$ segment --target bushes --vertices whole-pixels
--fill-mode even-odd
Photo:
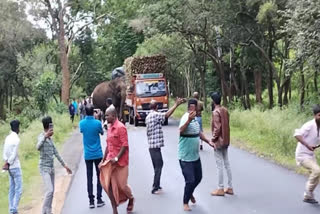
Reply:
[[[254,151],[261,155],[271,158],[281,164],[291,167],[295,167],[295,150],[297,142],[293,136],[294,130],[301,127],[303,123],[313,118],[311,112],[309,113],[301,112],[293,105],[281,110],[278,107],[271,110],[262,111],[257,108],[254,108],[249,111],[233,110],[230,117],[231,133],[233,141],[238,145]]]

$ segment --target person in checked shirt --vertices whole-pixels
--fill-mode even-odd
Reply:
[[[147,137],[149,146],[149,150],[154,169],[154,180],[152,189],[151,194],[157,194],[162,189],[160,186],[160,179],[163,165],[163,161],[161,151],[161,149],[164,145],[164,140],[162,128],[162,124],[164,123],[165,119],[170,117],[178,106],[187,100],[182,98],[177,98],[175,104],[166,112],[158,112],[158,104],[154,99],[150,103],[150,107],[151,111],[146,118],[145,123],[146,123]]]
[[[72,172],[68,166],[65,163],[59,154],[53,142],[52,137],[54,133],[53,128],[52,118],[49,116],[42,118],[43,128],[44,126],[44,132],[41,133],[38,138],[38,142],[36,146],[40,153],[40,159],[39,163],[40,173],[42,177],[45,186],[46,192],[43,204],[42,210],[42,214],[52,214],[52,204],[54,192],[54,182],[55,178],[54,161],[54,155],[66,170],[68,174],[72,174]]]

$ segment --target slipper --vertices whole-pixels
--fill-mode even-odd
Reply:
[[[134,207],[134,203],[135,199],[133,198],[132,197],[132,204],[130,204],[130,200],[131,200],[130,198],[129,201],[127,208],[127,212],[132,212]]]

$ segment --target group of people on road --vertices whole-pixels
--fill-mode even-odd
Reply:
[[[128,137],[126,126],[118,120],[116,109],[108,100],[109,105],[105,113],[107,123],[105,127],[107,131],[106,149],[103,153],[99,136],[104,134],[101,121],[95,119],[94,106],[88,102],[85,106],[85,117],[79,122],[80,131],[83,135],[84,157],[86,165],[87,187],[89,202],[89,208],[95,208],[95,197],[99,208],[106,204],[102,199],[102,189],[105,190],[110,199],[114,214],[118,213],[117,206],[128,200],[127,211],[131,212],[134,207],[134,198],[128,183],[129,150]],[[194,93],[194,98],[189,99],[187,105],[187,111],[182,117],[179,124],[178,158],[185,183],[183,199],[183,208],[186,212],[191,210],[188,202],[197,203],[193,193],[202,179],[202,169],[199,151],[201,147],[200,140],[206,142],[209,146],[213,147],[218,171],[218,188],[212,191],[211,195],[216,196],[233,195],[232,175],[228,158],[228,147],[230,143],[230,137],[229,114],[227,109],[221,105],[221,95],[215,92],[211,94],[213,105],[211,128],[211,140],[204,135],[202,128],[201,112],[203,107],[199,100],[198,93]],[[314,198],[314,191],[320,180],[320,168],[316,160],[314,150],[319,147],[320,138],[319,134],[320,128],[320,105],[315,105],[313,109],[314,119],[307,122],[299,129],[295,130],[294,136],[297,140],[296,157],[297,164],[310,171],[310,175],[306,185],[303,201],[314,204],[319,202]],[[39,135],[36,147],[40,154],[39,163],[39,168],[46,191],[41,214],[51,214],[55,179],[54,156],[66,170],[68,174],[73,173],[59,154],[52,139],[54,133],[53,122],[51,116],[47,116],[42,119],[43,130]],[[187,100],[178,97],[175,103],[166,113],[158,112],[158,104],[153,99],[150,104],[151,111],[146,118],[146,131],[150,155],[154,170],[154,175],[151,193],[156,195],[162,191],[160,183],[163,164],[161,149],[164,145],[164,136],[162,125],[173,113],[177,107]],[[17,214],[19,203],[22,193],[22,172],[18,154],[20,125],[18,120],[10,121],[11,133],[6,137],[3,150],[3,158],[5,162],[3,169],[9,171],[9,214]],[[93,168],[95,168],[97,177],[97,195],[93,194]],[[223,170],[224,165],[228,179],[227,188],[224,189]]]
[[[196,200],[193,194],[196,188],[202,180],[202,169],[199,151],[203,149],[203,145],[199,144],[202,140],[214,148],[219,177],[219,188],[210,193],[215,196],[224,196],[225,193],[233,195],[232,178],[228,156],[228,148],[230,140],[229,115],[227,109],[221,106],[221,97],[219,93],[212,93],[211,95],[215,108],[212,114],[212,139],[209,139],[203,134],[201,113],[203,109],[203,105],[199,98],[198,92],[195,92],[192,99],[189,99],[187,106],[187,111],[182,117],[179,124],[179,132],[178,157],[182,173],[185,180],[185,184],[183,200],[183,210],[190,211],[189,201],[196,204]],[[187,101],[178,97],[175,103],[166,113],[157,112],[157,105],[156,101],[151,101],[150,107],[151,111],[146,118],[146,129],[149,147],[149,151],[154,169],[154,179],[151,194],[161,193],[162,189],[160,185],[160,181],[163,164],[161,149],[164,145],[164,138],[162,128],[163,121],[171,116],[177,107]],[[223,176],[223,164],[227,170],[228,182],[228,188],[224,189]]]

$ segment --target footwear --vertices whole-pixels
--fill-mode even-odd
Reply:
[[[318,201],[313,198],[304,198],[303,201],[304,202],[312,204],[318,204]]]
[[[95,208],[95,206],[94,202],[90,202],[89,207],[91,209]]]
[[[127,212],[132,212],[134,207],[134,198],[133,198],[129,199],[129,200],[127,208]]]
[[[196,200],[193,195],[192,195],[190,199],[190,200],[194,205],[196,202]]]
[[[152,189],[151,193],[154,194],[158,194],[162,192],[162,188],[160,187],[158,188],[156,188]]]
[[[97,207],[103,207],[105,204],[105,202],[100,199],[99,199],[97,203]]]
[[[234,195],[233,189],[231,188],[225,188],[224,191],[225,194]]]
[[[217,189],[211,192],[212,197],[213,196],[224,196],[225,194],[224,190],[222,189]]]

